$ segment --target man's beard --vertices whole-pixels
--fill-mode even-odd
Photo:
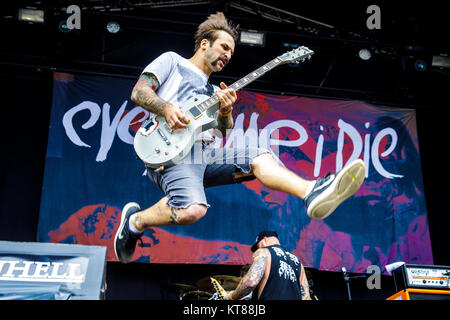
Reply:
[[[224,57],[219,57],[212,62],[211,63],[212,66],[215,67],[217,66],[218,62],[222,60],[223,64],[224,62],[224,68],[228,62],[228,60]]]

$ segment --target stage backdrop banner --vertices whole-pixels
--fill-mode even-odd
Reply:
[[[208,188],[206,193],[210,207],[205,217],[192,225],[157,227],[146,230],[133,258],[136,262],[163,263],[226,264],[243,265],[251,261],[250,247],[261,230],[277,230],[283,247],[300,257],[305,266],[324,270],[337,271],[343,267],[352,272],[365,272],[370,265],[377,265],[385,272],[384,265],[398,261],[416,264],[433,264],[423,184],[415,114],[414,110],[371,105],[357,101],[341,101],[263,94],[240,90],[233,112],[235,126],[225,139],[217,139],[217,143],[229,148],[238,143],[271,148],[286,167],[311,180],[340,169],[349,161],[360,157],[367,165],[366,180],[356,194],[341,205],[331,216],[319,222],[308,217],[302,200],[287,194],[271,190],[254,180],[232,185]],[[136,157],[133,147],[133,136],[149,113],[129,100],[135,81],[87,76],[55,73],[50,126],[38,230],[38,241],[106,246],[108,261],[116,261],[113,242],[119,224],[121,211],[126,202],[135,201],[146,209],[165,196],[145,174],[145,167]]]

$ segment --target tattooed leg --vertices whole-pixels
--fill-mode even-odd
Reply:
[[[167,197],[163,197],[163,198],[150,208],[141,211],[137,213],[131,217],[131,222],[133,223],[137,230],[142,231],[150,227],[154,226],[169,225],[171,220],[170,219],[170,206],[166,205]]]
[[[203,205],[194,204],[186,208],[180,209],[176,209],[168,205],[167,204],[167,197],[165,197],[150,208],[141,211],[132,216],[132,222],[135,226],[137,230],[142,231],[150,227],[178,224],[183,225],[194,223],[203,217],[206,213],[207,207]]]
[[[171,212],[170,219],[171,220],[171,224],[179,224],[179,218],[176,212],[176,209],[172,207],[170,208]]]

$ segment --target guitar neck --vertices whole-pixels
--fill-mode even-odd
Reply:
[[[278,58],[275,58],[259,68],[248,74],[244,77],[230,85],[229,87],[235,90],[236,91],[238,91],[249,84],[250,83],[262,76],[269,71],[273,69],[277,66],[281,64],[282,60]]]
[[[278,57],[277,57],[259,68],[248,74],[244,77],[227,87],[234,89],[236,92],[243,88],[269,71],[273,69],[279,65],[282,64],[282,60]],[[202,112],[211,107],[215,105],[219,102],[217,96],[214,95],[196,107]]]

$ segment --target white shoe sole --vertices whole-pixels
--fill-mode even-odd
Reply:
[[[361,159],[357,159],[348,165],[339,172],[332,183],[320,194],[312,201],[308,207],[307,213],[310,218],[317,220],[321,220],[327,217],[344,201],[356,193],[364,181],[366,170],[364,163]]]
[[[116,245],[117,239],[119,235],[122,231],[124,226],[125,221],[126,213],[130,207],[132,207],[137,206],[140,210],[140,205],[135,202],[129,202],[131,203],[127,203],[122,210],[121,214],[121,218],[119,226],[117,231],[115,235],[114,242],[114,250],[117,260],[120,261],[119,257],[117,253]],[[125,262],[123,263],[128,263],[126,262]]]

